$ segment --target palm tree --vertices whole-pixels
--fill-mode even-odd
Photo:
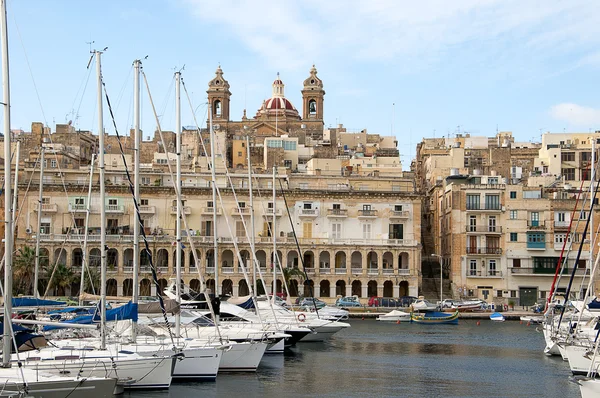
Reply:
[[[98,294],[100,287],[100,282],[101,276],[100,272],[97,267],[86,267],[86,274],[84,282],[84,291],[90,292],[94,294]]]
[[[49,288],[53,287],[58,288],[57,292],[59,296],[65,294],[66,288],[71,286],[71,284],[75,279],[75,275],[71,268],[67,267],[64,263],[59,263],[53,272],[48,270]]]
[[[302,282],[304,281],[305,276],[304,272],[299,269],[300,268],[292,267],[286,267],[284,268],[283,269],[283,274],[284,280],[286,284],[290,289],[290,295],[294,296],[294,292],[297,296],[299,292],[297,290],[296,286],[292,287],[292,285],[290,285],[290,280],[294,277],[299,277],[301,283]],[[295,292],[292,290],[296,290]]]
[[[35,271],[35,250],[29,246],[25,246],[18,249],[13,264],[13,294],[17,295],[22,294],[28,295],[32,294]],[[43,268],[43,263],[39,266]]]

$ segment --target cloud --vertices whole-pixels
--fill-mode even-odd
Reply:
[[[474,58],[481,57],[492,61],[501,57],[517,63],[521,57],[549,59],[565,52],[578,50],[580,58],[600,45],[600,16],[595,3],[582,0],[563,2],[504,0],[433,0],[418,2],[402,2],[394,0],[380,0],[373,2],[358,0],[304,0],[300,2],[255,0],[250,2],[231,0],[212,2],[201,0],[183,0],[197,18],[207,24],[213,24],[236,38],[252,51],[263,57],[267,63],[292,67],[325,57],[342,59],[347,62],[371,63],[377,60],[395,59],[397,63],[421,66],[442,63],[443,55],[460,58],[462,47],[468,48]]]
[[[593,108],[571,103],[562,103],[551,107],[550,112],[551,116],[556,119],[567,122],[572,125],[586,127],[594,127],[600,125],[600,109]]]

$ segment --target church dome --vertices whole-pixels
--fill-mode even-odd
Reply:
[[[261,109],[257,112],[257,116],[262,115],[271,115],[275,114],[281,115],[282,111],[286,117],[296,118],[300,119],[300,116],[297,110],[294,106],[284,95],[284,84],[278,74],[272,85],[272,97],[263,101]]]
[[[280,109],[293,110],[295,111],[296,109],[292,103],[287,99],[283,97],[274,97],[267,100],[265,100],[265,106],[266,110],[278,110]]]

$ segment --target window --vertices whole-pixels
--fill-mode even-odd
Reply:
[[[534,243],[545,242],[545,234],[543,233],[528,233],[527,235],[527,239],[528,243]]]
[[[140,199],[140,205],[144,206],[148,206],[149,204],[149,200],[147,199]]]
[[[499,195],[485,195],[485,198],[486,210],[500,210],[500,202]]]
[[[241,151],[238,152],[238,157],[242,157],[243,155]]]
[[[75,198],[75,204],[78,205],[85,205],[85,198]]]
[[[582,169],[581,172],[581,180],[586,181],[592,180],[591,179],[591,174],[592,174],[590,169]]]
[[[49,167],[54,168],[58,167],[57,166],[57,163],[55,159],[52,159],[51,162],[51,166]]]
[[[561,245],[565,243],[565,241],[570,243],[572,239],[573,235],[564,233],[555,233],[554,236],[554,243],[558,245]]]
[[[490,259],[488,265],[489,263],[489,275],[492,276],[496,276],[497,272],[496,267],[496,260],[492,259]]]
[[[307,222],[303,223],[303,238],[312,238],[312,223],[310,222]]]
[[[221,106],[221,102],[218,100],[217,99],[214,103],[214,115],[217,116],[221,116],[222,112]]]
[[[511,232],[510,235],[510,241],[513,242],[517,242],[518,238],[518,234],[515,232]]]
[[[479,210],[480,208],[480,195],[473,195],[467,194],[467,210]]]
[[[40,225],[40,234],[50,234],[50,223],[48,222],[42,222]]]
[[[390,224],[389,227],[389,239],[403,239],[403,224]]]
[[[313,99],[312,98],[309,102],[309,114],[312,115],[316,115],[317,112],[316,107],[316,101]]]
[[[370,211],[372,209],[371,205],[363,205],[362,207],[363,211]]]
[[[488,232],[495,232],[497,231],[496,224],[497,226],[497,221],[496,216],[489,216],[488,221]]]
[[[515,191],[510,191],[510,199],[516,199],[517,197],[517,192]]]
[[[267,208],[269,209],[273,209],[273,204],[274,206],[273,202],[268,202],[267,204]]]
[[[520,258],[516,258],[512,260],[512,266],[516,268],[520,268],[521,266],[521,260]]]
[[[284,162],[284,167],[290,169],[293,167],[293,163],[292,160],[289,160],[285,159]]]
[[[238,202],[238,207],[241,208],[245,208],[246,206],[245,207],[245,202]]]
[[[332,239],[341,239],[341,223],[332,223],[331,228],[332,226]]]
[[[510,219],[517,219],[518,215],[518,211],[516,210],[511,210],[510,213]]]
[[[498,178],[499,177],[488,177],[488,184],[493,185],[497,185],[499,181]]]
[[[530,215],[530,226],[536,227],[540,225],[539,222],[539,212],[531,212]]]
[[[206,203],[206,207],[210,209],[214,207],[213,204],[213,202],[211,201],[207,201]]]
[[[498,298],[502,298],[503,292],[502,290],[497,290],[497,296]]]
[[[244,225],[242,221],[236,221],[236,237],[244,237],[245,235]]]
[[[570,162],[575,161],[575,153],[573,152],[562,152],[561,155],[561,161],[564,162]]]
[[[394,207],[394,211],[399,212],[403,211],[403,206],[401,205],[395,205]]]
[[[141,177],[141,184],[144,185],[150,185],[150,177]]]
[[[303,205],[303,209],[308,210],[312,209],[312,203],[308,202],[307,204],[306,201]]]
[[[263,223],[263,236],[270,237],[272,236],[272,222],[267,222]]]
[[[332,209],[337,210],[341,210],[341,204],[333,204],[332,207]]]
[[[469,232],[476,232],[477,230],[477,220],[476,216],[470,216],[469,219]]]
[[[517,296],[517,291],[515,290],[511,290],[510,293],[510,297],[512,298],[516,298]]]
[[[212,220],[206,220],[201,223],[202,230],[201,232],[202,236],[212,236],[213,232],[213,227]]]
[[[371,224],[363,224],[363,239],[371,239]]]
[[[469,275],[471,276],[475,276],[477,273],[477,261],[473,259],[470,260],[469,271]]]
[[[42,200],[42,204],[49,204],[50,202],[50,198],[48,197],[43,197]]]
[[[77,228],[83,228],[85,225],[85,219],[83,218],[75,218],[74,220],[76,229]]]
[[[561,173],[564,177],[566,181],[574,181],[575,179],[575,168],[562,168],[561,171]]]
[[[580,213],[579,218],[581,220],[587,220],[588,213],[586,211],[582,210]]]
[[[582,161],[591,161],[592,157],[591,156],[591,152],[581,152],[580,156]]]

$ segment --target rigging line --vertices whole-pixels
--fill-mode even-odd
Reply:
[[[40,109],[44,120],[47,126],[47,121],[44,110],[39,92],[37,86],[27,54],[22,37],[20,31],[19,26],[16,21],[13,14],[13,21],[16,27],[20,42],[22,46],[26,62],[34,88]]]
[[[84,90],[81,92],[81,96],[75,117],[76,119],[77,120],[85,94],[90,78],[93,68],[88,68],[87,79],[84,74],[84,80],[86,81],[82,80],[80,87],[77,92],[73,102],[72,108],[74,109],[75,103],[79,94],[82,85]],[[84,83],[85,82],[85,83],[83,87]]]
[[[122,160],[124,164],[126,176],[129,184],[129,188],[131,193],[137,217],[140,228],[141,235],[143,239],[147,256],[149,260],[151,270],[154,283],[159,291],[160,287],[156,270],[152,260],[152,256],[145,232],[143,226],[143,220],[142,220],[139,208],[139,204],[135,195],[134,186],[127,164],[125,155],[122,144],[120,135],[118,131],[116,122],[113,111],[107,91],[106,85],[101,76],[101,83],[103,88],[109,111],[116,134],[119,145]],[[158,290],[157,295],[164,320],[173,346],[173,350],[177,351],[167,314],[162,296]]]
[[[177,197],[178,205],[183,209],[183,204],[181,200],[181,195],[180,184],[176,184],[174,175],[172,170],[171,161],[169,157],[160,123],[154,104],[145,72],[142,70],[142,75],[146,86],[151,107],[157,124],[157,128],[163,147],[167,156],[167,165],[170,177]],[[202,290],[203,294],[210,312],[214,319],[216,319],[211,300],[207,296],[205,290]],[[193,241],[188,233],[188,239],[196,264],[200,264]],[[187,217],[184,211],[182,211],[180,215],[184,224],[184,228],[188,231],[190,230],[187,221]],[[198,266],[197,269],[201,284],[201,289],[205,287],[203,277]],[[219,327],[217,331],[221,340],[222,338]],[[175,83],[175,78],[173,78],[171,82]],[[215,264],[215,268],[219,265]],[[181,245],[181,242],[176,243]]]
[[[283,187],[281,179],[279,181],[280,191],[284,200],[285,206],[287,211],[288,217],[292,230],[297,249],[299,253],[300,263],[301,261],[302,266],[306,281],[309,281],[307,272],[305,266],[303,255],[301,251],[299,243],[291,215]],[[314,286],[308,282],[309,290],[310,294],[313,299],[314,297]],[[318,318],[318,311],[315,300],[312,300]]]

